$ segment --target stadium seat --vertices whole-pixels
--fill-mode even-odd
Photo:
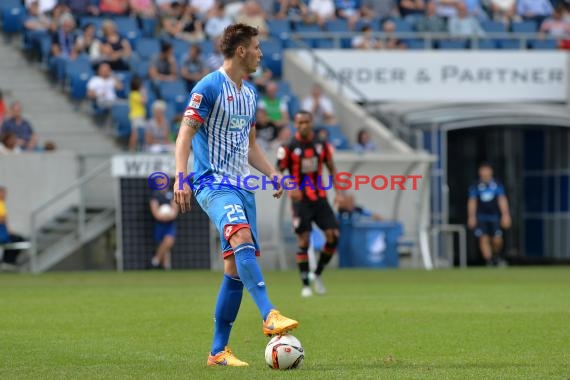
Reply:
[[[129,108],[128,104],[120,103],[118,104],[114,104],[111,108],[111,116],[113,123],[115,127],[117,137],[121,138],[125,138],[130,136],[131,130],[131,125],[129,117]]]
[[[348,24],[348,20],[344,19],[332,19],[334,20],[329,20],[325,23],[324,28],[324,30],[334,32],[346,32],[350,31]]]
[[[336,48],[335,43],[336,42],[332,39],[326,38],[320,38],[322,39],[318,39],[315,41],[316,43],[314,47],[318,49],[332,49]],[[339,48],[341,47],[340,45]]]
[[[187,41],[179,39],[172,39],[168,41],[173,45],[174,54],[178,62],[184,55],[188,54],[188,52],[190,45]]]
[[[414,32],[414,28],[413,25],[406,21],[402,19],[393,19],[392,21],[395,23],[396,27],[396,32],[401,33],[407,33]]]
[[[418,39],[406,39],[408,40],[403,40],[403,43],[406,44],[407,48],[411,50],[422,50],[426,48],[426,43],[424,40]]]
[[[177,81],[173,82],[162,82],[158,85],[159,97],[168,103],[174,103],[177,112],[184,112],[186,105],[187,91],[185,82],[181,81]]]
[[[468,45],[468,41],[466,40],[443,40],[438,42],[438,45],[439,49],[446,50],[458,50],[467,49]]]
[[[128,97],[130,90],[130,84],[132,77],[133,76],[131,72],[127,71],[117,71],[114,73],[116,78],[122,83],[123,87],[124,88],[118,91],[117,92],[118,97],[123,98],[128,98]]]
[[[522,45],[520,40],[502,39],[503,40],[498,40],[498,45],[500,49],[509,50],[517,50],[521,49]]]
[[[88,59],[78,59],[74,61],[68,61],[66,64],[66,77],[71,99],[76,100],[81,100],[86,98],[87,90],[87,83],[94,74],[90,63]]]
[[[481,26],[485,32],[490,33],[503,33],[507,32],[507,27],[503,22],[487,20],[482,22],[481,21]]]
[[[128,17],[118,17],[113,20],[117,26],[117,30],[120,35],[129,40],[130,43],[133,48],[136,48],[137,42],[141,35],[142,34],[138,27],[136,19]]]
[[[134,74],[142,78],[148,78],[149,74],[150,61],[148,60],[136,60],[131,62],[131,69]]]
[[[538,30],[537,24],[533,21],[524,21],[522,22],[518,22],[512,23],[512,27],[511,25],[512,32],[517,33],[536,33]]]
[[[293,120],[295,115],[300,109],[300,102],[298,98],[292,94],[289,98],[288,107],[290,119]]]
[[[136,51],[138,55],[141,60],[148,60],[152,58],[152,57],[160,52],[160,42],[156,39],[142,38],[137,41]]]
[[[266,67],[272,72],[274,76],[280,78],[282,73],[282,51],[281,42],[273,39],[274,40],[267,40],[261,42],[261,47],[263,54],[263,59],[262,57],[263,65]]]
[[[374,19],[372,20],[360,20],[356,22],[355,27],[355,31],[361,31],[362,27],[366,25],[371,27],[373,31],[380,31],[381,22],[380,19]]]
[[[158,24],[157,18],[153,17],[151,18],[142,18],[142,23],[141,27],[142,27],[141,31],[142,37],[148,38],[152,38],[155,34],[155,31]]]
[[[210,40],[205,40],[199,43],[202,52],[202,56],[206,57],[214,51],[214,49],[213,42]]]
[[[285,40],[289,38],[291,31],[291,25],[289,20],[271,19],[267,21],[268,28],[271,37],[277,38],[281,40]]]
[[[4,33],[20,33],[23,29],[24,20],[26,15],[26,11],[24,7],[18,6],[13,7],[5,7],[2,11],[2,29]]]
[[[529,46],[531,49],[538,50],[553,50],[557,49],[557,41],[553,39],[546,39],[542,40],[530,40],[529,42]]]
[[[342,132],[341,128],[338,126],[327,126],[323,127],[328,131],[329,135],[329,140],[333,145],[336,149],[343,150],[350,149],[350,145],[347,139]]]

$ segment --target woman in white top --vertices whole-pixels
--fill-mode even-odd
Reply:
[[[145,136],[146,144],[150,152],[159,152],[172,151],[173,145],[170,140],[170,124],[166,117],[166,103],[161,100],[156,100],[152,106],[152,118],[148,121]]]

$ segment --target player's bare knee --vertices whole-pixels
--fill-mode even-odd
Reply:
[[[303,232],[305,233],[298,234],[298,239],[297,237],[299,247],[307,247],[308,249],[310,242],[310,236],[309,232]]]
[[[236,267],[234,254],[229,256],[227,256],[224,260],[224,273],[229,276],[234,278],[238,277],[237,267]]]
[[[253,239],[252,237],[251,230],[248,228],[242,228],[237,231],[231,236],[229,241],[232,247],[235,247],[245,243],[253,243]]]
[[[174,246],[175,241],[174,237],[169,235],[170,236],[166,236],[163,240],[163,243],[166,247],[171,248]]]

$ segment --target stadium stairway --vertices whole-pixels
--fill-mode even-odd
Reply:
[[[22,103],[24,117],[29,120],[38,136],[39,144],[43,145],[46,141],[53,141],[56,145],[58,150],[67,150],[85,154],[101,154],[118,152],[119,150],[112,138],[107,136],[98,128],[87,114],[75,110],[73,104],[68,100],[67,95],[63,93],[57,88],[52,86],[43,73],[37,66],[28,63],[17,48],[18,45],[15,41],[11,44],[0,42],[0,89],[4,90],[6,101],[18,100]]]

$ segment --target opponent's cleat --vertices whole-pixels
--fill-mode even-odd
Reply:
[[[315,292],[320,295],[326,294],[326,289],[324,285],[320,276],[315,276],[314,280],[313,281]]]
[[[302,288],[301,295],[301,296],[305,298],[313,296],[313,292],[311,288],[309,286],[305,286]]]
[[[280,314],[280,312],[276,310],[271,310],[265,321],[263,323],[263,332],[265,336],[280,335],[285,334],[289,331],[297,327],[299,323],[298,321],[288,318]]]
[[[231,352],[230,348],[226,346],[224,351],[219,352],[215,355],[209,355],[207,362],[207,366],[223,366],[244,367],[249,366],[249,364],[240,360]]]

